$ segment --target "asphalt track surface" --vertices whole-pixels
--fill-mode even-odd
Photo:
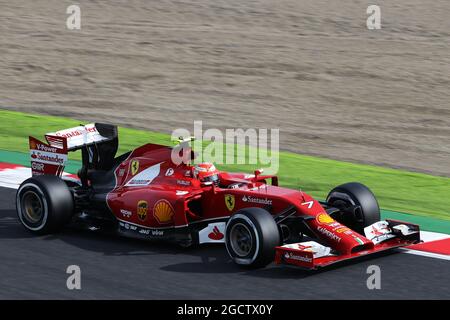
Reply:
[[[183,249],[176,246],[146,242],[69,229],[57,235],[34,237],[19,224],[15,213],[14,198],[16,190],[0,188],[0,299],[197,299],[450,299],[450,265],[448,261],[402,253],[387,254],[318,272],[311,272],[271,265],[264,269],[249,271],[240,269],[229,260],[224,247],[220,245]],[[67,277],[66,270],[69,265],[78,265],[81,269],[81,290],[68,290],[66,286]],[[369,276],[366,272],[369,265],[378,265],[381,269],[381,290],[369,290],[365,284]]]

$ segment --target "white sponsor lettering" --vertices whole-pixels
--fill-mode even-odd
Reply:
[[[164,235],[164,231],[162,230],[154,230],[141,228],[139,231],[140,234],[145,235],[158,236],[162,236]]]
[[[37,150],[53,153],[57,153],[57,151],[60,150],[54,147],[48,146],[44,144],[36,144]]]
[[[244,195],[242,199],[242,201],[247,202],[262,204],[267,205],[272,205],[272,201],[271,199],[263,198],[265,199],[253,197],[252,196],[248,196]]]
[[[190,186],[191,184],[191,182],[187,180],[177,180],[177,184],[185,186]]]
[[[324,235],[330,239],[334,241],[339,242],[341,241],[341,238],[332,232],[324,228],[319,226],[318,228],[317,226],[317,230]]]
[[[53,133],[48,133],[48,135],[53,135],[62,137],[66,137],[67,139],[68,148],[70,149],[94,142],[98,142],[103,141],[108,139],[104,137],[96,130],[95,124],[88,124],[84,126],[80,126],[63,130],[58,131]]]
[[[296,260],[304,262],[308,262],[308,263],[312,262],[312,258],[310,257],[296,255],[292,253],[286,253],[285,256],[285,258],[292,259],[292,260]]]
[[[32,165],[32,169],[35,170],[40,171],[44,171],[44,165],[43,163],[35,162],[33,160]]]
[[[123,217],[127,217],[127,218],[131,217],[132,213],[131,211],[123,209],[120,210],[120,211]]]
[[[68,155],[41,151],[31,150],[30,151],[30,156],[33,162],[34,161],[35,161],[46,164],[59,165],[64,165],[67,160],[67,156]]]
[[[164,231],[160,230],[152,230],[152,236],[162,236],[164,235]]]

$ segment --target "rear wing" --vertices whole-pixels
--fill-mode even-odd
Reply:
[[[45,137],[47,142],[43,142],[31,136],[29,138],[29,143],[31,162],[32,176],[45,174],[61,176],[68,158],[68,152],[78,150],[86,147],[95,146],[111,141],[116,140],[118,136],[117,126],[99,123],[90,123],[92,124],[83,125],[46,134]]]
[[[45,135],[46,139],[50,145],[60,147],[60,138],[66,138],[68,151],[74,151],[80,149],[85,146],[106,142],[117,138],[117,127],[113,125],[97,123],[93,123],[82,126],[79,126],[54,132],[55,133],[49,133]]]

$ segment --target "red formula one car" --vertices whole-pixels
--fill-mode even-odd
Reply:
[[[116,126],[96,123],[47,134],[45,143],[30,136],[30,151],[33,176],[22,183],[17,192],[16,200],[18,217],[25,228],[36,234],[46,234],[56,232],[71,223],[93,230],[99,229],[137,238],[170,241],[185,246],[209,243],[224,243],[231,259],[240,266],[261,267],[273,262],[315,269],[337,262],[419,242],[419,227],[409,223],[389,220],[380,221],[380,211],[376,200],[370,189],[359,183],[347,183],[332,189],[325,201],[318,201],[301,191],[280,187],[276,176],[263,175],[259,169],[252,174],[219,172],[211,163],[193,164],[194,154],[187,140],[175,147],[147,144],[117,157],[118,133]],[[82,166],[78,172],[79,179],[68,178],[62,175],[68,152],[82,149]],[[181,158],[181,162],[174,161],[174,154]]]

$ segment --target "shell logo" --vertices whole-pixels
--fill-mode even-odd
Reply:
[[[321,224],[330,224],[334,222],[335,222],[335,220],[327,214],[323,213],[322,213],[317,216],[317,221]]]
[[[170,203],[166,200],[162,199],[157,202],[154,206],[153,210],[153,214],[158,223],[163,224],[169,223],[173,221],[174,211],[174,210]]]

